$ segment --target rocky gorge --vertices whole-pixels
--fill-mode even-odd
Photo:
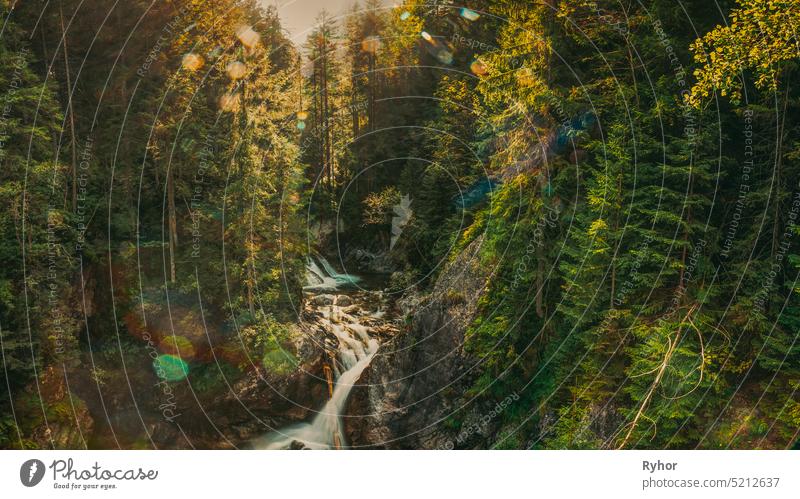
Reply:
[[[482,240],[478,238],[446,266],[430,293],[423,295],[409,289],[395,299],[381,290],[363,290],[347,294],[314,293],[315,286],[323,286],[324,278],[310,285],[304,318],[314,339],[307,338],[327,352],[324,362],[335,370],[333,388],[316,402],[320,409],[304,410],[306,420],[269,433],[255,440],[255,448],[446,448],[480,446],[494,429],[491,421],[473,427],[471,420],[479,419],[486,409],[473,403],[464,395],[474,380],[478,363],[463,350],[466,331],[476,312],[478,302],[489,274],[478,258]],[[457,411],[464,419],[468,432],[460,431],[448,426],[447,421]],[[309,371],[300,377],[315,378],[310,383],[318,385],[324,378],[324,365],[322,370]],[[309,265],[310,274],[318,275],[322,265]]]

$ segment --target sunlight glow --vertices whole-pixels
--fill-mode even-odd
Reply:
[[[183,56],[182,61],[182,67],[190,71],[195,71],[199,69],[203,66],[204,62],[202,58],[198,55],[193,53],[188,53]]]
[[[244,76],[246,72],[246,68],[245,64],[239,61],[233,61],[227,65],[226,70],[227,74],[231,79],[236,80],[240,79]]]
[[[222,95],[219,100],[219,105],[222,111],[233,111],[238,106],[239,102],[239,94],[229,92]]]
[[[382,43],[379,37],[375,36],[370,36],[365,38],[362,42],[361,47],[363,51],[368,53],[375,54],[381,48]]]
[[[242,44],[248,48],[253,48],[259,43],[260,39],[260,35],[256,32],[249,26],[240,26],[236,31],[236,37],[240,40]]]

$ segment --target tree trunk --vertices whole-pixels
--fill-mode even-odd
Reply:
[[[170,281],[174,283],[176,280],[176,256],[178,240],[177,237],[177,226],[175,202],[174,183],[172,169],[170,168],[167,173],[167,187],[168,209],[169,250],[170,258]]]
[[[776,160],[775,165],[775,205],[773,227],[773,231],[771,255],[774,259],[779,243],[780,225],[780,203],[781,183],[782,167],[783,151],[785,127],[787,110],[788,106],[790,85],[789,82],[789,74],[787,74],[786,83],[786,90],[784,95],[782,115],[776,117],[777,129]]]
[[[327,178],[328,190],[332,200],[333,194],[332,167],[331,160],[331,139],[330,122],[328,76],[328,68],[327,37],[322,37],[322,49],[321,53],[322,61],[322,73],[321,77],[322,89],[322,100],[323,130],[323,167]]]
[[[355,71],[351,76],[351,109],[352,131],[352,138],[355,139],[359,136],[360,132],[359,113],[357,107],[357,81]]]
[[[72,208],[73,214],[77,209],[77,155],[74,116],[72,98],[73,100],[73,91],[68,59],[68,49],[63,16],[62,2],[59,2],[59,14],[62,37],[62,42],[66,84],[67,88],[67,104],[70,128],[71,146],[71,166],[72,186],[71,190],[72,198]]]
[[[535,307],[537,316],[540,318],[544,317],[543,299],[544,289],[544,265],[541,247],[540,245],[537,249],[537,261],[536,284]]]

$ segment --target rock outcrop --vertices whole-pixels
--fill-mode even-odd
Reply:
[[[476,362],[465,353],[463,348],[466,330],[476,314],[478,301],[490,276],[490,270],[478,260],[483,238],[474,241],[444,269],[431,293],[427,297],[407,296],[397,305],[410,313],[405,330],[387,342],[362,376],[351,395],[345,420],[346,435],[352,447],[391,448],[452,448],[457,434],[444,423],[455,410],[468,413],[473,410],[469,405],[463,406],[462,396],[474,380]]]

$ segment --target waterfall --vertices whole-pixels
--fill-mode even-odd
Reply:
[[[334,292],[344,288],[353,287],[360,281],[359,277],[349,274],[342,274],[336,271],[326,258],[320,255],[312,255],[308,257],[306,267],[306,285],[303,289],[310,292]]]
[[[310,423],[300,423],[270,433],[259,439],[253,447],[260,449],[284,449],[291,448],[293,443],[300,442],[304,448],[315,449],[331,449],[336,447],[337,441],[343,448],[346,444],[341,415],[352,388],[371,361],[379,348],[378,341],[369,337],[368,328],[358,323],[357,319],[343,312],[335,303],[321,310],[323,316],[320,320],[323,326],[334,334],[339,341],[338,360],[343,368],[335,370],[337,374],[332,395]],[[340,323],[339,319],[346,319],[348,323]]]
[[[318,258],[324,269],[330,276],[336,278],[339,274],[338,273],[324,257],[320,256]]]
[[[323,282],[327,276],[324,271],[321,270],[314,259],[310,256],[307,260],[307,282],[310,284],[319,284]]]

